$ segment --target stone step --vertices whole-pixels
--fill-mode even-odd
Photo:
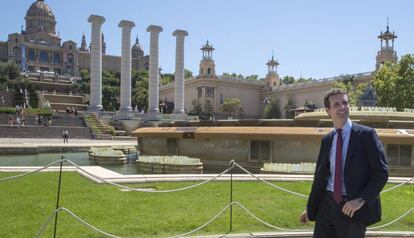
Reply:
[[[123,136],[127,135],[127,132],[124,130],[115,130],[115,136]]]

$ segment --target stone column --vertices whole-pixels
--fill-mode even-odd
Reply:
[[[105,18],[101,16],[96,15],[92,15],[88,18],[88,22],[92,23],[91,38],[91,48],[90,57],[91,61],[90,66],[90,76],[91,80],[90,87],[90,101],[88,111],[95,112],[99,112],[102,108],[102,54],[101,47],[102,49],[101,32],[101,25],[105,22]]]
[[[175,83],[174,106],[174,115],[175,119],[186,119],[184,118],[178,118],[184,116],[185,116],[184,105],[184,38],[189,35],[186,31],[182,30],[177,30],[173,32],[173,36],[176,36],[176,59],[175,57],[176,62],[175,67]]]
[[[161,118],[159,112],[159,64],[158,60],[159,52],[158,42],[159,34],[163,29],[159,26],[151,25],[147,28],[147,32],[150,32],[150,56],[149,61],[150,59],[149,66],[149,86],[148,95],[149,93],[148,108],[146,118],[146,120],[160,120]]]
[[[123,20],[117,25],[122,28],[122,41],[121,64],[121,80],[120,103],[120,109],[118,115],[118,119],[128,119],[128,112],[132,112],[131,103],[131,30],[135,26],[134,22]]]

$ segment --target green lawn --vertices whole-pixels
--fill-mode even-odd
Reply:
[[[77,174],[78,173],[63,173],[62,181],[61,206],[65,207],[93,225],[107,232],[124,237],[165,237],[181,234],[196,228],[209,220],[223,208],[229,201],[230,182],[214,182],[192,189],[179,192],[162,194],[131,192],[124,192],[117,188],[109,185],[98,185]],[[38,173],[19,179],[0,183],[0,237],[33,237],[47,218],[55,210],[58,173]],[[276,226],[293,229],[309,229],[313,225],[301,226],[298,221],[298,216],[305,207],[306,199],[302,198],[276,190],[268,185],[257,182],[233,182],[233,200],[241,203],[262,219]],[[383,206],[383,223],[393,220],[414,205],[414,185],[406,185],[382,196]],[[58,237],[103,237],[98,234],[89,230],[66,213],[59,213]],[[257,222],[238,207],[234,207],[233,212],[233,232],[237,233],[257,231],[275,231]],[[209,226],[200,231],[195,235],[226,233],[229,229],[229,212],[227,211]],[[301,193],[308,194],[310,187],[310,182],[277,182],[281,186]],[[414,215],[413,212],[407,217],[387,230],[403,230],[414,231]],[[188,182],[183,183],[162,183],[133,185],[137,187],[148,187],[162,190],[182,187],[193,184]],[[43,237],[50,237],[53,232],[53,220],[45,231]],[[0,177],[7,177],[13,175],[9,173],[0,173]]]

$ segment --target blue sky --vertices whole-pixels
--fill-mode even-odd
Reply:
[[[160,63],[164,73],[173,72],[175,63],[175,39],[171,34],[177,29],[187,30],[189,34],[185,43],[185,67],[197,74],[201,55],[200,47],[208,39],[216,49],[213,55],[216,65],[217,75],[226,72],[247,75],[256,74],[264,78],[267,70],[265,63],[273,54],[280,64],[278,70],[280,76],[323,78],[342,74],[372,71],[375,66],[375,57],[380,46],[380,42],[377,38],[381,30],[385,31],[387,18],[390,17],[390,29],[395,31],[398,36],[395,45],[398,56],[409,53],[414,53],[414,1],[406,0],[387,1],[379,0],[352,0],[344,1],[320,0],[316,1],[284,0],[211,0],[207,1],[187,0],[75,0],[68,1],[55,0],[44,0],[52,9],[56,17],[58,30],[63,40],[73,40],[79,43],[84,32],[89,43],[90,37],[90,24],[86,21],[90,14],[103,15],[107,19],[103,26],[108,54],[120,55],[121,43],[121,32],[118,24],[122,19],[135,21],[136,26],[132,32],[133,38],[138,35],[145,53],[149,54],[149,34],[145,30],[150,24],[159,25],[165,30],[160,34]],[[24,23],[24,17],[28,8],[35,0],[3,0],[0,17],[0,40],[5,41],[9,33],[18,32]]]

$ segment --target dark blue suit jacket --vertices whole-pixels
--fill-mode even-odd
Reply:
[[[383,147],[374,129],[354,123],[353,122],[349,141],[344,170],[344,182],[347,193],[348,201],[362,196],[366,203],[354,215],[353,219],[368,226],[381,220],[381,207],[379,195],[388,180],[388,171],[386,159]],[[307,212],[309,220],[314,221],[317,216],[321,201],[326,191],[330,170],[329,153],[332,143],[334,135],[333,131],[322,138],[321,145],[316,167],[312,188],[307,205]]]

